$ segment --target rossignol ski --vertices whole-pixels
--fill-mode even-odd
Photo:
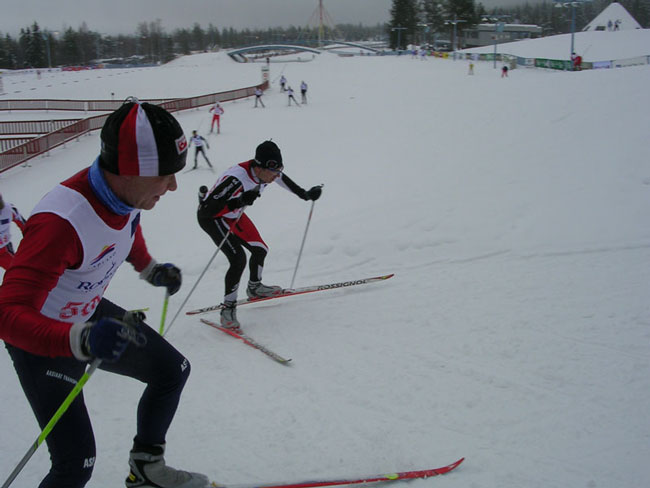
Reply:
[[[259,343],[239,329],[231,329],[223,327],[217,323],[204,319],[200,319],[203,323],[221,331],[233,337],[241,340],[246,344],[260,351],[279,363],[287,366],[291,360],[283,357]]]
[[[271,296],[258,298],[246,298],[237,301],[237,306],[255,303],[280,298],[310,293],[367,284],[379,281],[384,281],[394,276],[394,274],[385,275],[357,280],[352,280],[343,282],[309,286],[292,289],[285,289],[277,294]],[[224,304],[219,304],[186,312],[186,315],[190,315],[201,314],[221,310]]]
[[[340,479],[328,479],[292,482],[226,485],[224,488],[308,488],[329,486],[361,484],[416,479],[422,479],[445,474],[453,470],[463,462],[465,458],[461,458],[455,462],[444,467],[422,470],[390,473]]]

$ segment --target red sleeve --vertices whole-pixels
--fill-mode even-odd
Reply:
[[[131,263],[137,272],[144,270],[151,261],[152,258],[147,249],[140,225],[138,225],[136,231],[133,244],[130,252],[127,261]]]
[[[62,356],[72,356],[69,343],[69,330],[73,324],[44,317],[40,312],[50,290],[56,286],[59,278],[67,268],[77,268],[83,259],[83,249],[75,230],[67,221],[51,213],[42,213],[31,217],[25,226],[23,238],[10,268],[5,274],[3,283],[0,287],[0,338],[8,343],[34,354],[51,357]]]

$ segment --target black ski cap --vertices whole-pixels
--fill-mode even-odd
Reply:
[[[283,170],[283,162],[281,152],[278,146],[270,140],[266,140],[257,146],[255,154],[255,161],[258,166],[266,169],[279,170]]]
[[[186,165],[187,149],[187,141],[179,123],[168,111],[159,106],[147,103],[141,103],[136,99],[130,98],[118,109],[109,115],[101,131],[101,151],[99,161],[100,167],[114,174],[142,176],[161,176],[173,174],[181,170]]]

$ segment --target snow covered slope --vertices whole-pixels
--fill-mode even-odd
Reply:
[[[638,29],[640,30],[575,32],[574,49],[576,53],[582,55],[583,61],[592,62],[631,58],[650,55],[650,29]],[[530,58],[569,59],[571,52],[571,34],[562,34],[541,38],[517,41],[497,45],[497,52],[521,57]],[[486,47],[466,49],[461,52],[476,53],[494,53],[494,46],[484,46]]]
[[[650,374],[650,226],[649,67],[571,73],[516,69],[504,80],[490,63],[476,63],[475,76],[467,76],[467,63],[436,59],[421,61],[407,57],[343,58],[324,53],[309,63],[271,64],[271,80],[283,73],[295,89],[303,78],[309,85],[309,105],[291,108],[275,83],[265,97],[267,109],[253,109],[253,99],[225,104],[221,136],[211,136],[209,155],[219,171],[253,156],[256,144],[271,137],[283,150],[287,174],[304,187],[324,183],[323,196],[316,204],[295,286],[396,273],[388,282],[245,306],[238,313],[247,333],[294,361],[287,367],[182,313],[166,336],[192,361],[192,373],[168,438],[168,464],[206,473],[225,483],[346,475],[435,467],[465,456],[466,462],[450,475],[411,483],[409,487],[540,488],[639,488],[650,480]],[[179,186],[141,219],[150,251],[158,260],[174,262],[184,270],[184,287],[170,300],[169,322],[215,250],[195,221],[196,191],[201,184],[211,185],[216,175],[205,168],[178,175]],[[167,67],[126,74],[57,88],[56,96],[91,98],[112,92],[140,96],[181,96],[257,83],[260,68],[202,54]],[[96,432],[98,455],[91,488],[122,487],[142,384],[99,371],[84,389]],[[271,249],[265,269],[265,283],[289,285],[310,206],[277,187],[268,189],[249,211]],[[26,214],[52,185],[92,162],[100,147],[96,132],[0,177],[0,192]],[[0,478],[4,480],[39,432],[6,353],[0,354]],[[163,295],[125,265],[116,276],[106,295],[128,308],[150,307],[149,323],[158,326]],[[187,305],[187,309],[221,301],[226,260],[219,255]],[[47,450],[42,446],[15,483],[17,487],[35,487],[48,468]],[[211,117],[206,108],[177,115],[186,131],[207,132]]]

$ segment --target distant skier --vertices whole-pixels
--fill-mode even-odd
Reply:
[[[501,77],[508,77],[508,66],[506,65],[505,64],[502,68],[502,72]]]
[[[308,87],[306,83],[303,81],[301,81],[300,89],[301,91],[301,101],[303,104],[307,104],[307,95],[306,97]]]
[[[580,71],[581,69],[582,61],[582,57],[574,52],[571,56],[572,63],[572,67],[574,71]]]
[[[217,133],[220,133],[220,116],[224,114],[224,110],[221,106],[219,102],[217,102],[208,110],[213,113],[213,115],[210,133],[212,133],[214,129],[215,121],[217,125]]]
[[[286,91],[286,87],[287,81],[283,74],[280,79],[280,83],[281,89],[282,92]]]
[[[11,237],[10,227],[13,222],[17,225],[21,232],[24,232],[25,224],[25,220],[15,206],[10,203],[5,203],[0,193],[0,266],[7,271],[13,259],[14,253]]]
[[[198,154],[200,153],[203,157],[211,169],[213,168],[209,160],[206,155],[204,150],[204,146],[209,150],[209,145],[204,137],[198,134],[196,130],[193,130],[188,147],[194,144],[195,148],[194,159],[194,165],[192,169],[197,169],[197,164]]]
[[[255,103],[254,107],[255,109],[258,105],[258,101],[264,109],[265,107],[265,106],[262,100],[263,91],[258,87],[255,90]]]
[[[253,204],[268,185],[275,182],[305,201],[316,201],[320,196],[322,191],[320,186],[315,186],[306,191],[283,172],[283,161],[280,149],[274,142],[267,140],[257,146],[254,159],[233,166],[224,172],[210,190],[206,187],[200,187],[199,192],[200,203],[196,214],[200,226],[212,239],[217,246],[222,245],[221,252],[228,259],[229,267],[225,275],[224,308],[221,312],[221,325],[227,328],[237,329],[241,326],[236,317],[236,306],[239,284],[247,263],[245,249],[250,252],[249,266],[250,270],[247,292],[248,297],[267,297],[278,293],[283,289],[279,286],[268,286],[262,283],[262,273],[268,248],[256,227],[245,212],[246,208]]]
[[[291,101],[293,100],[297,107],[299,105],[297,101],[294,96],[294,92],[292,88],[290,86],[287,88],[288,100],[288,105],[291,106]]]

